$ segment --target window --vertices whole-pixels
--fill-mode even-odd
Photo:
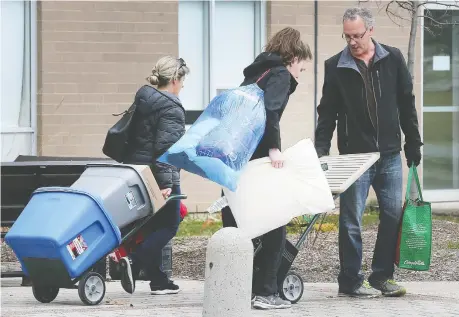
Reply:
[[[439,26],[427,17],[423,19],[424,26],[431,32],[424,31],[423,38],[423,164],[423,186],[430,201],[444,201],[455,200],[459,195],[459,24],[459,10],[447,10],[442,6],[428,6],[430,16],[444,25]]]
[[[239,86],[243,80],[243,69],[250,64],[261,51],[264,44],[265,32],[265,5],[263,1],[225,1],[221,0],[201,1],[190,1],[180,0],[179,5],[179,54],[187,63],[190,67],[191,72],[185,82],[185,86],[181,93],[180,97],[187,112],[187,124],[192,124],[202,112],[211,99],[223,90]]]
[[[2,148],[2,161],[12,161],[19,155],[29,155],[35,153],[34,129],[35,125],[35,113],[34,108],[35,100],[34,87],[35,79],[33,75],[33,66],[32,52],[34,47],[33,34],[36,29],[34,24],[36,3],[25,1],[1,1],[1,63],[2,67],[1,102],[1,126]]]

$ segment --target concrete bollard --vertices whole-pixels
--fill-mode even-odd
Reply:
[[[250,239],[244,235],[240,229],[231,227],[227,227],[219,230],[212,236],[208,244],[206,255],[203,317],[243,317],[250,316],[251,312],[251,299],[253,264],[253,245]]]

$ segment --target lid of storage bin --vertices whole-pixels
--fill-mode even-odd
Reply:
[[[150,199],[152,206],[153,213],[159,210],[165,205],[166,201],[163,197],[161,193],[160,189],[149,166],[148,165],[132,164],[110,163],[100,162],[96,162],[87,165],[87,168],[94,167],[111,167],[128,168],[134,170],[138,175],[143,182],[144,188]]]
[[[54,186],[56,187],[40,187],[33,192],[33,196],[34,194],[50,192],[65,192],[84,195],[92,199],[100,208],[101,209],[108,220],[112,228],[116,235],[119,244],[120,244],[122,239],[121,237],[121,233],[119,229],[115,224],[113,219],[111,215],[107,212],[98,198],[94,196],[87,192],[80,190],[72,188],[66,187],[58,187]]]

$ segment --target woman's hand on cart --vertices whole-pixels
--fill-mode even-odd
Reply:
[[[161,192],[165,200],[166,199],[171,195],[172,188],[171,190],[171,188],[164,188],[166,189],[162,189]]]

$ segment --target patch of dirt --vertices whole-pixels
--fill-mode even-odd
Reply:
[[[448,242],[454,242],[459,241],[459,224],[453,222],[433,220],[433,237],[431,267],[429,271],[419,272],[396,268],[395,277],[396,281],[459,281],[459,249],[448,249]],[[296,257],[291,270],[299,273],[303,278],[305,282],[336,282],[339,271],[338,236],[338,232],[330,232],[320,233],[312,232]],[[204,279],[205,253],[209,237],[192,237],[175,239],[173,246],[173,273],[175,277],[198,279]],[[363,246],[363,256],[362,271],[368,276],[371,272],[371,264],[377,233],[377,225],[365,227],[362,234]],[[288,238],[291,242],[295,243],[299,236],[289,236]]]

